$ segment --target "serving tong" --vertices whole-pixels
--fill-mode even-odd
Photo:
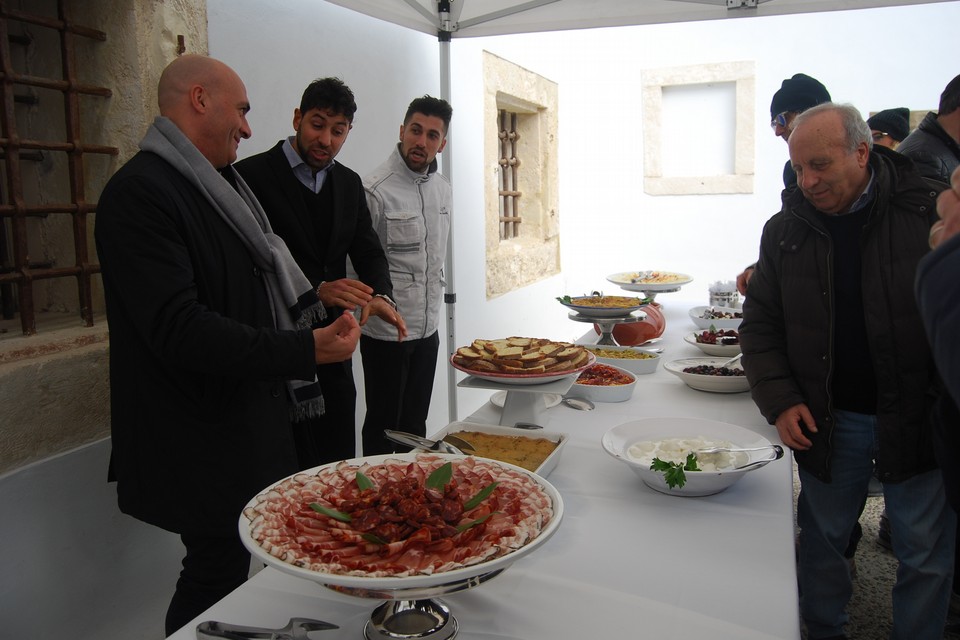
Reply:
[[[319,620],[295,617],[290,619],[284,627],[276,629],[228,624],[215,621],[207,621],[200,623],[197,627],[197,634],[198,640],[211,640],[224,638],[230,640],[310,640],[307,632],[324,630],[339,629],[338,625]]]
[[[439,453],[445,453],[463,455],[467,452],[476,451],[472,445],[461,438],[448,435],[439,440],[433,440],[414,434],[406,432],[388,429],[384,429],[384,436],[394,442],[415,448],[420,448]],[[448,440],[455,440],[456,444],[446,441]]]
[[[768,463],[782,458],[784,454],[784,450],[782,446],[773,444],[758,447],[744,448],[719,446],[702,448],[695,451],[696,454],[731,453],[761,451],[770,449],[774,454],[772,458],[765,458],[761,460],[757,460],[734,468],[734,470],[743,470],[764,465]]]

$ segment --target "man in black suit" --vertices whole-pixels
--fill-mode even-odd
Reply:
[[[95,236],[101,266],[110,336],[111,431],[112,447],[109,476],[117,482],[118,505],[123,513],[180,535],[187,552],[165,621],[168,636],[246,581],[251,561],[236,526],[244,504],[263,488],[297,470],[296,432],[290,417],[323,411],[314,375],[317,362],[340,362],[354,351],[361,330],[349,312],[325,328],[309,328],[324,313],[311,286],[282,243],[270,230],[262,211],[232,167],[239,142],[252,134],[245,117],[250,107],[243,81],[226,64],[208,57],[187,54],[170,62],[157,83],[160,115],[149,128],[139,151],[108,181],[98,204]]]
[[[293,116],[295,135],[280,141],[271,149],[241,161],[236,166],[261,203],[275,232],[286,241],[294,258],[317,291],[325,307],[335,317],[340,310],[358,311],[361,326],[372,314],[397,327],[399,341],[406,335],[406,326],[391,297],[393,293],[387,260],[372,224],[360,176],[334,159],[347,139],[357,107],[352,92],[339,78],[320,78],[308,85]],[[311,424],[314,440],[310,451],[300,451],[301,464],[305,466],[352,457],[356,454],[355,415],[356,394],[351,359],[342,362],[317,366],[317,373],[324,398],[326,413]],[[359,279],[346,278],[348,256]]]

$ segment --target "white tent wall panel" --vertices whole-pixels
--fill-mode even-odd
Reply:
[[[894,106],[935,110],[941,89],[957,72],[955,25],[960,24],[960,1],[863,10],[477,38],[456,38],[451,45],[453,124],[449,155],[454,168],[457,331],[461,344],[479,336],[526,334],[572,339],[589,328],[569,320],[553,297],[598,289],[616,291],[603,278],[614,271],[653,268],[688,272],[696,279],[680,293],[661,296],[665,305],[676,299],[706,301],[709,282],[731,279],[755,257],[763,224],[778,208],[787,147],[768,127],[770,98],[784,78],[801,71],[822,80],[836,100],[855,104],[864,113]],[[292,111],[306,82],[320,75],[339,75],[356,91],[359,108],[356,125],[339,159],[362,174],[377,166],[395,139],[404,108],[413,96],[440,91],[437,38],[314,0],[271,1],[268,14],[257,0],[208,0],[210,53],[236,68],[246,83],[254,108],[251,116],[254,138],[241,144],[241,156],[265,149],[290,131]],[[492,300],[486,300],[484,279],[483,172],[481,53],[487,50],[559,83],[560,202],[562,274]],[[755,193],[746,195],[650,196],[642,193],[643,161],[641,70],[730,61],[756,62]],[[447,424],[446,379],[440,363],[428,431]],[[488,397],[488,392],[460,390],[460,416],[467,415]],[[689,125],[703,129],[719,125],[709,112]]]

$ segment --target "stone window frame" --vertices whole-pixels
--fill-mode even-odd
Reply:
[[[487,299],[491,299],[560,273],[558,143],[557,137],[559,94],[558,85],[546,78],[485,50],[483,56],[484,99],[484,161],[486,288]],[[518,125],[520,136],[517,152],[523,159],[523,169],[517,190],[523,193],[523,221],[517,238],[501,239],[499,183],[500,159],[499,112],[503,109],[520,114]]]
[[[755,64],[752,60],[643,70],[641,74],[642,89],[644,165],[644,192],[651,195],[688,195],[754,193],[756,109],[755,90]],[[662,162],[664,141],[662,135],[663,87],[735,82],[735,129],[734,170],[732,174],[704,176],[663,176]]]

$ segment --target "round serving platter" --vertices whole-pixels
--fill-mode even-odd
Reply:
[[[563,517],[563,501],[558,491],[544,478],[513,465],[484,459],[486,463],[522,474],[538,485],[550,499],[553,513],[548,523],[533,540],[496,558],[444,572],[400,577],[379,577],[321,572],[292,564],[271,554],[252,537],[252,523],[246,510],[256,506],[265,496],[288,480],[302,474],[315,475],[324,470],[343,464],[360,466],[366,463],[373,465],[394,461],[407,464],[417,462],[418,458],[436,459],[438,454],[411,453],[364,457],[323,465],[294,474],[266,488],[248,502],[238,522],[241,540],[255,559],[283,572],[318,583],[337,592],[351,596],[389,601],[377,607],[366,626],[364,635],[370,640],[413,638],[447,639],[456,635],[458,624],[446,605],[433,598],[475,587],[498,575],[516,561],[541,547],[556,531]],[[411,619],[422,621],[422,628],[414,630],[407,628],[401,633],[391,631],[410,625]],[[469,456],[443,455],[444,459],[457,464]],[[411,618],[409,611],[420,611],[416,618]],[[399,623],[401,617],[406,619],[403,625]]]

